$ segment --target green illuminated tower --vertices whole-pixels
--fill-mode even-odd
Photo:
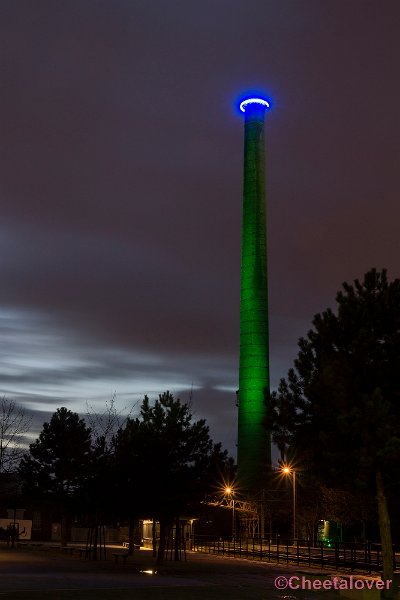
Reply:
[[[266,487],[266,479],[271,467],[271,436],[265,426],[266,411],[265,391],[269,389],[269,353],[268,306],[266,227],[264,123],[265,112],[269,105],[265,100],[258,98],[249,98],[241,103],[240,108],[245,118],[243,213],[240,316],[240,356],[238,406],[238,479],[241,490],[251,494],[257,493]]]

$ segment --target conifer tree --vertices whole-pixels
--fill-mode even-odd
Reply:
[[[67,545],[67,510],[70,499],[80,491],[87,481],[91,459],[91,431],[77,413],[72,412],[63,406],[56,411],[49,422],[44,423],[42,431],[36,441],[29,446],[29,454],[24,454],[19,467],[19,474],[31,492],[37,492],[41,495],[50,497],[58,504],[61,515],[61,545]]]
[[[400,280],[388,281],[386,270],[378,271],[373,269],[366,273],[362,282],[355,280],[353,285],[343,283],[343,290],[337,294],[337,313],[329,309],[314,317],[313,326],[305,338],[300,338],[298,355],[286,381],[282,380],[277,393],[273,393],[270,399],[274,423],[275,439],[283,453],[288,448],[324,481],[332,486],[374,490],[377,502],[384,567],[383,579],[392,579],[393,559],[390,519],[387,498],[387,485],[399,479],[398,468],[400,457],[400,388],[398,381],[400,370]]]

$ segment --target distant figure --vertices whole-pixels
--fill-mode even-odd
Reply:
[[[18,533],[17,529],[14,524],[10,523],[7,528],[7,546],[9,546],[11,540],[11,546],[13,549],[16,539],[18,542]]]
[[[7,527],[6,532],[6,536],[7,546],[9,547],[11,539],[11,534],[12,524],[9,524]]]

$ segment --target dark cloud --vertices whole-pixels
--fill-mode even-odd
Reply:
[[[102,402],[116,390],[122,401],[169,388],[188,396],[193,381],[198,416],[205,416],[234,449],[236,419],[233,394],[237,384],[242,161],[242,123],[233,106],[236,98],[247,88],[263,88],[271,96],[273,108],[267,118],[268,213],[271,334],[271,376],[274,386],[290,366],[299,336],[305,333],[314,314],[331,304],[342,281],[358,277],[371,267],[388,267],[390,276],[399,276],[398,206],[400,137],[398,64],[400,7],[397,1],[388,0],[381,6],[371,0],[348,2],[238,0],[172,1],[165,3],[88,0],[2,1],[0,9],[1,96],[0,227],[0,332],[4,340],[0,376],[3,391],[33,407],[49,411],[64,403],[76,409],[87,400]]]

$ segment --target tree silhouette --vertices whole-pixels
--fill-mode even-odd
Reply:
[[[89,475],[89,468],[91,461],[91,432],[79,415],[63,407],[54,413],[49,423],[44,423],[42,431],[36,441],[29,446],[30,453],[23,456],[19,468],[19,474],[29,490],[52,498],[57,502],[61,515],[61,542],[63,546],[67,543],[67,531],[66,524],[68,504],[72,497],[77,494],[84,485]]]
[[[376,495],[384,565],[384,579],[391,579],[393,563],[391,532],[387,498],[387,483],[398,479],[398,462],[400,458],[400,389],[398,383],[400,368],[400,280],[388,281],[386,270],[379,272],[373,269],[364,276],[363,282],[355,280],[354,285],[344,284],[336,299],[338,306],[337,315],[330,308],[314,317],[313,328],[299,342],[299,350],[294,369],[289,370],[288,379],[281,381],[278,392],[270,396],[274,425],[274,436],[283,453],[290,447],[306,466],[318,473],[319,478],[329,485],[356,487],[366,490],[373,489]]]
[[[17,405],[14,400],[10,400],[4,397],[0,401],[0,473],[11,472],[16,469],[21,458],[25,451],[23,447],[23,439],[24,435],[29,429],[31,422],[31,418],[27,416],[23,408]]]
[[[220,445],[213,445],[205,420],[194,421],[188,404],[183,404],[168,392],[160,395],[158,400],[151,405],[146,395],[141,406],[140,418],[128,420],[125,427],[119,431],[115,439],[116,470],[120,483],[125,489],[123,496],[129,504],[132,516],[146,513],[160,523],[160,545],[158,553],[158,562],[162,560],[165,548],[165,540],[168,529],[189,505],[203,498],[209,485],[211,472],[215,472],[215,462],[227,460],[226,452],[222,452]]]

